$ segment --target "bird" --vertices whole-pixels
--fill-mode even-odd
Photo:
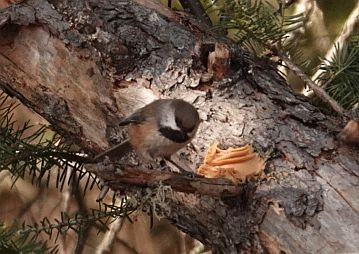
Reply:
[[[171,159],[171,156],[179,150],[187,145],[195,136],[201,121],[197,110],[193,105],[181,99],[158,99],[137,110],[129,116],[124,118],[119,124],[119,126],[128,126],[128,142],[139,156],[145,160],[152,161],[157,158],[161,158],[175,165],[181,171],[186,171]],[[107,154],[111,153],[115,155],[117,148],[111,148]],[[121,147],[124,148],[126,144],[123,142]],[[99,156],[103,157],[104,153]]]

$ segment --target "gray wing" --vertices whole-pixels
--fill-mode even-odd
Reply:
[[[139,124],[145,121],[146,119],[142,111],[143,110],[138,110],[140,111],[137,111],[131,115],[122,120],[119,124],[119,126],[123,126],[127,125],[131,123]]]
[[[155,117],[155,116],[160,110],[158,109],[163,108],[167,108],[165,104],[170,104],[172,100],[168,99],[160,99],[162,100],[157,100],[139,109],[129,116],[122,120],[119,124],[121,126],[127,125],[131,123],[138,124],[140,124],[147,120],[146,117]]]

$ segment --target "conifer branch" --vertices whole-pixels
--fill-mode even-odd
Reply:
[[[0,253],[39,253],[37,254],[44,253],[57,253],[57,248],[55,247],[51,248],[47,247],[46,242],[41,241],[37,240],[33,240],[29,239],[28,234],[19,235],[14,227],[6,227],[0,223]]]
[[[324,89],[320,87],[316,84],[294,63],[283,53],[277,50],[277,54],[297,76],[301,78],[313,91],[323,102],[328,104],[331,108],[341,116],[345,116],[345,111],[341,105],[327,94]]]
[[[337,51],[337,46],[343,47],[343,45],[347,44],[351,36],[355,30],[358,26],[359,20],[359,2],[358,2],[353,10],[348,17],[343,27],[341,34],[336,38],[334,43],[331,45],[333,45],[327,52],[321,65],[321,66],[325,65],[325,61],[331,59],[333,59]],[[321,76],[324,71],[321,67],[316,72],[312,77],[313,78],[310,79],[315,81]],[[324,84],[322,84],[324,87],[328,85],[331,81],[332,80],[328,81]],[[318,85],[321,85],[320,80],[319,81]]]
[[[126,217],[137,208],[133,208],[128,204],[124,205],[121,205],[121,207],[116,207],[112,206],[112,209],[103,211],[95,210],[91,210],[91,213],[85,216],[80,213],[76,213],[75,215],[71,217],[66,213],[62,212],[61,214],[61,218],[55,220],[54,224],[46,217],[39,222],[39,224],[35,223],[34,225],[27,225],[23,224],[21,229],[17,231],[17,234],[22,235],[26,235],[33,234],[33,238],[36,239],[40,233],[44,232],[46,234],[51,238],[54,233],[54,229],[57,232],[55,241],[57,240],[59,235],[65,233],[70,229],[78,233],[81,228],[86,225],[96,222],[100,222],[103,226],[105,223],[101,221],[110,217],[115,218]]]
[[[92,162],[92,160],[71,150],[71,145],[67,144],[59,135],[55,134],[47,127],[36,128],[28,122],[19,127],[16,127],[16,120],[13,120],[13,111],[17,108],[17,103],[10,103],[7,96],[3,93],[0,93],[0,170],[9,170],[14,177],[14,183],[20,176],[22,179],[27,171],[32,178],[32,182],[38,184],[44,179],[48,185],[50,178],[50,170],[57,170],[58,174],[56,184],[61,191],[69,173],[70,174],[69,183],[77,172],[79,175],[78,182],[86,176],[93,181],[92,185],[98,181],[95,176],[83,170],[83,162]],[[86,183],[86,188],[89,186]]]

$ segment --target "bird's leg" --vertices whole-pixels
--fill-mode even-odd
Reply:
[[[165,160],[169,162],[173,165],[178,169],[180,173],[187,175],[193,176],[193,172],[191,172],[187,170],[184,169],[184,168],[174,161],[169,157],[165,158]]]
[[[162,170],[160,171],[165,170],[169,170],[167,169],[171,170],[171,167],[168,165],[167,164],[165,159],[161,159],[159,162],[160,166],[159,170]]]
[[[187,170],[186,170],[175,162],[170,158],[166,158],[168,159],[164,159],[167,161],[174,165],[174,166],[178,168],[178,169],[181,173],[188,172]]]

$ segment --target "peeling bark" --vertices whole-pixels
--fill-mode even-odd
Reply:
[[[9,94],[15,96],[50,122],[54,129],[89,153],[95,155],[123,139],[124,131],[117,126],[121,118],[156,97],[184,98],[199,108],[200,115],[204,119],[194,143],[198,153],[188,148],[179,155],[195,165],[199,165],[207,147],[216,140],[225,146],[251,144],[261,153],[269,155],[266,172],[268,176],[265,180],[244,185],[240,195],[228,197],[188,193],[176,191],[166,197],[171,211],[166,217],[180,229],[213,248],[216,253],[262,252],[277,253],[326,253],[355,252],[359,250],[359,197],[357,193],[359,170],[359,151],[338,144],[334,138],[340,128],[341,122],[332,116],[324,115],[304,98],[291,92],[283,80],[268,63],[256,59],[227,42],[231,58],[231,70],[227,77],[219,81],[201,82],[201,77],[207,74],[207,56],[219,40],[204,30],[189,18],[179,17],[164,7],[147,0],[57,1],[34,0],[21,3],[0,12],[0,87]],[[97,175],[110,182],[110,187],[115,190],[123,188],[122,177],[114,172],[91,168]],[[134,182],[132,187],[127,185],[129,189],[138,187]]]

